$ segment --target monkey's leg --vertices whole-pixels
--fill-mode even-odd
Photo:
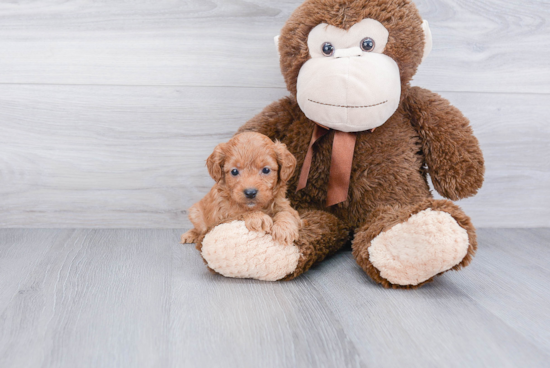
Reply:
[[[349,232],[344,223],[334,216],[326,212],[317,210],[311,210],[307,211],[299,211],[303,224],[299,238],[294,244],[299,248],[301,256],[295,270],[284,278],[284,280],[290,280],[295,278],[308,270],[313,265],[320,262],[340,249],[349,241]]]
[[[370,277],[387,288],[415,288],[433,280],[433,277],[449,270],[457,270],[469,264],[477,248],[475,229],[467,215],[455,204],[446,200],[435,200],[430,198],[414,205],[407,206],[381,207],[372,213],[367,222],[357,231],[352,244],[353,254],[357,262]]]
[[[299,239],[291,245],[285,245],[274,242],[271,235],[248,230],[242,221],[235,221],[217,226],[213,229],[197,244],[197,248],[210,269],[227,277],[244,278],[250,278],[268,281],[289,280],[295,278],[306,271],[313,265],[321,261],[341,248],[349,239],[349,232],[343,223],[331,214],[321,211],[304,211],[300,213],[303,222]]]

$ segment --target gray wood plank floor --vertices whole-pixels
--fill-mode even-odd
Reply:
[[[480,249],[472,265],[461,272],[448,273],[419,290],[386,290],[371,282],[353,260],[349,251],[342,251],[294,281],[273,283],[225,278],[208,272],[194,247],[176,244],[182,229],[168,230],[2,229],[0,233],[0,367],[368,367],[545,367],[550,358],[550,229],[480,229],[479,234]]]

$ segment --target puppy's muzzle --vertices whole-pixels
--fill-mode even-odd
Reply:
[[[258,190],[254,188],[248,188],[244,190],[245,197],[249,199],[254,199],[256,196],[258,192]]]

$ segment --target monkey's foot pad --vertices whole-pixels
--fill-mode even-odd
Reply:
[[[294,245],[283,245],[274,241],[270,234],[265,234],[248,230],[243,221],[234,221],[230,223],[218,225],[205,236],[202,243],[202,255],[209,267],[224,276],[236,278],[250,278],[267,281],[274,281],[279,280],[292,273],[296,269],[300,255],[299,249]]]
[[[460,263],[467,253],[469,244],[467,232],[448,213],[427,209],[412,216],[406,221],[396,225],[374,238],[369,249],[369,258],[374,267],[378,269],[382,277],[394,284],[401,285],[416,285],[440,273],[448,270]]]

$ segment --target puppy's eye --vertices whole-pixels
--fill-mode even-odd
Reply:
[[[269,169],[271,168],[265,167],[262,169],[262,173],[265,174],[269,174],[271,170]]]
[[[374,49],[375,45],[375,43],[373,39],[369,37],[367,37],[362,40],[361,41],[360,46],[363,51],[368,52],[372,51]]]
[[[322,52],[324,56],[332,56],[334,52],[334,47],[330,42],[326,42],[322,44]]]
[[[236,169],[232,169],[231,171],[231,175],[233,176],[237,176],[239,173],[240,172]]]

